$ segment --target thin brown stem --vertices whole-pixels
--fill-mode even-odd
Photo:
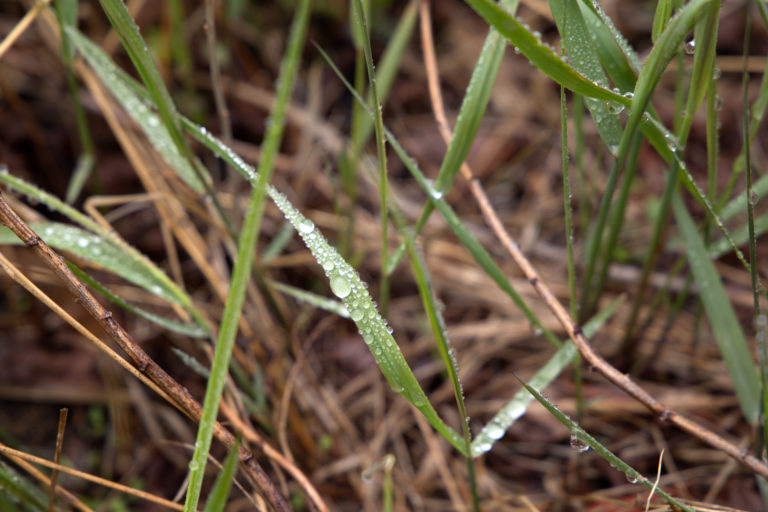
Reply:
[[[190,394],[187,390],[168,374],[141,349],[132,338],[113,317],[111,312],[103,307],[71,271],[62,258],[35,233],[9,206],[2,194],[0,194],[0,221],[10,228],[24,243],[36,252],[67,286],[86,310],[92,315],[105,331],[133,361],[139,371],[147,376],[173,399],[183,412],[195,421],[199,421],[201,416],[201,406]],[[291,509],[286,500],[278,490],[247,448],[240,446],[239,451],[240,462],[275,510],[287,511]],[[217,421],[213,433],[219,441],[229,448],[234,446],[235,437]]]
[[[68,412],[68,408],[62,408],[59,412],[59,418],[57,432],[56,444],[54,458],[54,463],[59,465],[62,450],[64,433]],[[58,469],[54,467],[50,481],[49,506],[49,512],[53,512],[55,505],[56,491],[58,476]]]
[[[503,246],[523,272],[531,285],[541,297],[559,321],[585,360],[602,374],[611,382],[651,410],[661,420],[670,423],[741,462],[756,473],[768,479],[768,466],[745,450],[693,421],[673,411],[662,404],[645,390],[610,364],[596,352],[582,331],[540,276],[536,270],[504,227],[483,189],[481,184],[467,164],[463,162],[460,173],[465,177],[486,221]],[[450,142],[452,135],[444,113],[439,85],[437,67],[430,29],[428,2],[422,2],[422,43],[432,105],[439,131],[446,144]]]

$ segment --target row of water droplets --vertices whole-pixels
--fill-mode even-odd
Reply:
[[[269,194],[277,206],[296,229],[316,260],[322,267],[329,281],[331,291],[342,301],[392,388],[396,392],[406,394],[411,402],[418,406],[425,404],[425,397],[420,389],[416,390],[406,384],[401,377],[404,372],[406,363],[392,336],[392,330],[378,312],[375,305],[368,292],[367,288],[355,271],[325,239],[311,220],[306,218],[293,207],[284,195],[270,187]]]

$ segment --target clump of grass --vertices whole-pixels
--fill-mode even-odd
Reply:
[[[380,423],[398,422],[405,402],[409,403],[435,458],[461,457],[465,466],[439,469],[453,506],[482,510],[494,491],[477,478],[476,459],[500,449],[508,432],[529,443],[536,437],[516,428],[535,399],[565,428],[579,454],[590,448],[634,483],[641,483],[677,509],[692,509],[668,489],[658,486],[557,408],[543,393],[573,363],[577,417],[588,423],[592,412],[581,396],[582,382],[579,353],[585,362],[661,420],[746,465],[763,488],[768,474],[761,443],[748,452],[662,401],[600,354],[592,338],[621,310],[623,329],[611,331],[627,351],[624,366],[637,368],[644,341],[641,327],[656,321],[646,306],[653,285],[658,303],[676,303],[670,315],[691,297],[701,304],[701,324],[709,327],[747,427],[768,430],[762,410],[768,405],[765,365],[758,372],[750,336],[714,260],[731,251],[750,280],[752,306],[749,313],[758,329],[760,363],[766,351],[762,308],[766,293],[757,270],[758,239],[768,224],[755,210],[768,182],[753,175],[752,145],[768,102],[768,80],[764,78],[751,104],[744,75],[744,145],[729,177],[718,178],[717,31],[722,14],[719,0],[658,1],[649,32],[653,43],[642,60],[598,2],[549,1],[552,21],[560,36],[559,52],[516,15],[517,1],[466,0],[489,28],[452,128],[445,119],[435,65],[429,68],[435,117],[447,147],[433,181],[406,149],[407,130],[394,131],[385,106],[415,22],[417,1],[404,10],[377,70],[370,30],[381,11],[359,0],[350,9],[356,53],[353,85],[324,48],[304,45],[312,25],[310,1],[297,1],[256,166],[249,165],[235,151],[226,100],[228,86],[214,64],[212,86],[224,141],[180,113],[138,26],[122,1],[102,0],[100,4],[140,79],[136,81],[76,27],[76,2],[59,2],[56,19],[40,9],[59,29],[70,90],[79,74],[91,93],[159,210],[174,278],[108,227],[11,172],[0,172],[1,183],[80,226],[34,218],[15,226],[9,205],[3,216],[21,239],[57,264],[47,245],[66,254],[73,273],[67,285],[79,292],[84,283],[124,310],[184,339],[180,358],[207,380],[202,405],[149,358],[132,372],[197,423],[184,510],[197,510],[214,434],[230,448],[223,474],[210,492],[206,510],[222,510],[227,504],[238,459],[272,508],[285,509],[307,496],[320,511],[330,509],[308,472],[317,470],[312,461],[334,466],[333,454],[317,440],[332,420],[351,428],[343,410],[325,407],[324,391],[336,377],[311,373],[304,362],[313,340],[326,335],[340,343],[341,329],[328,336],[328,323],[352,320],[377,372],[395,393],[378,393]],[[520,246],[468,160],[481,131],[508,45],[560,88],[559,122],[563,229],[557,238],[565,253],[568,311],[552,290],[561,276],[547,272]],[[470,420],[475,390],[465,397],[465,386],[480,375],[473,360],[483,348],[452,344],[450,330],[468,320],[458,315],[449,320],[440,305],[440,286],[430,266],[429,221],[437,210],[478,280],[513,306],[533,331],[557,350],[533,367],[517,393],[494,391],[486,424]],[[348,145],[333,159],[339,176],[326,182],[339,186],[348,206],[332,222],[306,204],[296,180],[274,175],[304,51],[323,59],[354,100]],[[644,227],[644,247],[639,250],[626,241],[643,151],[651,148],[666,172],[657,197],[655,214]],[[367,208],[360,204],[362,183],[373,190],[376,265],[353,263]],[[584,173],[570,173],[569,143],[577,156],[602,153],[609,164],[598,198],[589,195]],[[687,154],[696,114],[705,104],[708,187],[699,186],[696,165]],[[0,465],[0,484],[13,499],[40,510],[45,504],[44,492]],[[309,253],[301,261],[313,278],[296,287],[295,266],[283,272],[273,265],[287,248],[300,255],[291,238],[291,226]],[[655,99],[667,69],[677,66],[675,122],[669,128]],[[177,240],[187,251],[211,293],[207,301],[188,291],[175,246]],[[494,238],[485,237],[455,199],[461,171]],[[397,462],[391,454],[378,453],[386,463],[380,506],[388,510],[398,507]],[[417,361],[404,335],[409,315],[421,320],[419,335],[434,339],[432,354]],[[202,164],[210,154],[240,175],[231,178],[250,194],[246,204]],[[288,402],[299,381],[304,404],[317,399],[323,427],[296,419]],[[161,304],[164,315],[134,304],[90,274],[95,270],[132,284],[128,295]],[[621,297],[613,293],[611,272],[623,253],[640,274]],[[673,271],[690,279],[678,297],[652,283],[653,273],[666,272],[669,258],[678,258]],[[77,93],[73,95],[84,170],[95,153]],[[267,456],[299,485],[276,485],[277,475],[263,471],[254,457]],[[408,286],[418,291],[407,315],[398,314],[394,297]],[[102,307],[89,307],[111,336],[125,332]],[[71,203],[86,183],[87,170],[75,171],[66,198]],[[500,261],[498,246],[520,269],[522,285]],[[389,174],[396,156],[410,177],[394,180]],[[208,57],[216,64],[216,30],[208,30]],[[297,442],[316,455],[317,461],[294,458]],[[268,250],[259,243],[263,232],[277,233]],[[446,381],[456,407],[436,391]],[[304,116],[308,131],[322,125],[317,116]],[[206,22],[215,23],[214,1],[206,4]],[[757,12],[768,27],[768,9],[762,1]],[[422,191],[416,208],[406,186]],[[8,231],[0,235],[3,244],[20,243]],[[129,117],[136,130],[125,130],[118,116]],[[437,436],[451,448],[447,453],[435,448]],[[406,451],[378,443],[373,451]],[[419,376],[424,367],[436,368],[428,380]],[[734,194],[742,172],[747,189]],[[595,128],[594,149],[583,135]],[[424,38],[425,55],[431,53],[431,35]],[[510,376],[520,371],[511,364],[503,369]],[[2,266],[21,283],[10,263]],[[270,211],[268,197],[284,218]],[[375,156],[367,145],[373,131]],[[697,224],[695,211],[704,211],[703,221]],[[585,105],[593,124],[580,114]],[[571,199],[571,180],[579,194]],[[571,207],[587,214],[570,216]],[[231,430],[245,439],[241,447]]]

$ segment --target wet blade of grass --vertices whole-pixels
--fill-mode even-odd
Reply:
[[[203,190],[203,186],[198,175],[191,162],[181,151],[175,142],[172,134],[168,129],[168,123],[162,123],[158,117],[136,93],[126,84],[113,61],[107,56],[94,44],[77,31],[70,28],[66,29],[73,44],[84,57],[114,97],[141,128],[148,140],[183,181],[193,189],[199,192]]]
[[[462,164],[466,159],[482,120],[499,70],[506,46],[506,40],[492,27],[486,39],[464,95],[452,137],[445,154],[435,184],[435,189],[441,194],[449,191]],[[435,208],[429,201],[421,213],[414,230],[417,236]],[[391,256],[387,275],[393,272],[405,251],[405,246],[403,242]],[[507,1],[500,4],[511,13],[517,9],[518,1]]]
[[[672,205],[677,224],[684,242],[689,264],[700,292],[700,298],[707,313],[707,317],[733,383],[744,417],[751,422],[756,421],[759,411],[759,385],[754,363],[751,356],[741,327],[716,270],[697,229],[679,195],[675,195]]]
[[[444,199],[442,193],[424,175],[414,160],[410,157],[397,140],[395,136],[385,126],[385,133],[390,144],[406,167],[430,199],[430,204],[439,210],[454,233],[488,275],[515,303],[529,320],[532,326],[541,331],[545,338],[559,348],[560,342],[541,322],[525,303],[522,298],[513,288],[504,274],[488,253],[471,233]],[[354,95],[359,103],[363,103],[362,98],[354,92],[351,86],[344,78],[334,64],[322,50],[318,48],[328,64],[333,69],[337,76],[347,87],[350,93]],[[369,116],[373,114],[369,110]],[[415,234],[419,231],[414,229]]]
[[[202,173],[202,166],[194,165],[194,157],[181,131],[176,107],[149,52],[148,48],[127,8],[122,0],[100,0],[100,4],[105,12],[148,91],[157,110],[163,125],[175,150],[186,162],[187,169],[173,167],[176,171],[182,173],[182,179],[197,192],[203,192],[210,181],[208,175]]]
[[[585,256],[584,289],[589,292],[584,295],[581,308],[584,312],[592,309],[599,294],[599,290],[595,289],[594,274],[601,245],[601,240],[610,209],[615,188],[628,156],[632,139],[644,116],[654,90],[669,62],[678,50],[686,35],[702,15],[704,8],[710,0],[693,0],[677,12],[669,21],[653,47],[639,75],[631,101],[630,111],[618,150],[618,157],[611,170],[595,223],[586,242]],[[667,142],[672,145],[673,155],[677,152],[676,140],[672,139]]]
[[[548,46],[538,37],[532,33],[520,22],[498,5],[493,3],[489,0],[465,0],[469,5],[500,33],[540,70],[559,84],[577,93],[606,101],[613,101],[625,106],[629,106],[630,100],[622,95],[607,89],[585,77],[564,61]]]
[[[573,68],[587,78],[604,87],[609,86],[606,78],[592,38],[582,16],[578,2],[567,0],[550,0],[549,5],[561,36],[566,55]],[[625,108],[619,104],[610,104],[595,98],[585,97],[585,102],[592,115],[595,124],[602,139],[612,154],[618,147],[622,130],[618,116],[619,109]]]
[[[228,454],[221,471],[218,476],[210,492],[203,512],[219,512],[224,510],[236,473],[238,460],[238,455],[240,440],[236,439]]]
[[[379,96],[368,27],[368,24],[361,0],[355,0],[355,6],[356,16],[362,32],[362,43],[368,76],[369,88],[374,114],[374,127],[377,151],[379,199],[380,203],[380,224],[381,278],[379,283],[381,308],[383,314],[386,315],[388,309],[389,289],[389,280],[386,271],[388,264],[389,250],[387,196],[388,187],[387,180],[387,165],[385,143],[386,141],[383,132],[382,105]]]
[[[95,158],[94,146],[86,116],[80,97],[78,86],[72,66],[72,60],[74,56],[74,48],[69,38],[68,30],[61,30],[62,59],[66,70],[67,83],[74,109],[74,116],[82,152],[78,159],[76,167],[68,186],[65,197],[65,201],[70,204],[78,197],[85,183],[90,176],[94,166]],[[61,27],[76,27],[79,1],[75,0],[56,0],[54,3],[58,22]]]
[[[582,453],[590,448],[613,467],[625,474],[627,480],[633,483],[638,483],[649,489],[653,489],[673,507],[677,510],[683,510],[689,512],[695,512],[694,510],[674,498],[654,485],[654,482],[648,479],[626,463],[591,436],[543,396],[532,386],[518,378],[520,382],[529,393],[556,418],[571,431],[571,443],[574,448]]]
[[[180,291],[166,275],[164,279],[159,278],[157,267],[152,273],[148,267],[148,260],[135,257],[135,254],[97,235],[67,224],[47,222],[30,223],[30,227],[47,243],[53,248],[71,253],[84,260],[97,265],[171,303],[187,306],[190,300],[188,296],[183,298]],[[13,233],[4,226],[0,231],[0,244],[20,244],[21,240],[13,240]]]
[[[200,420],[195,448],[190,466],[190,480],[185,503],[185,511],[190,512],[196,510],[220,402],[227,375],[233,347],[238,328],[238,324],[253,263],[253,253],[255,249],[264,208],[264,202],[285,125],[285,115],[296,75],[307,28],[310,12],[310,0],[302,0],[297,6],[276,86],[276,100],[268,121],[259,164],[259,173],[254,186],[238,242],[237,256],[232,273],[231,285],[226,300]]]
[[[484,427],[472,442],[472,456],[477,457],[491,450],[493,446],[519,418],[523,416],[533,399],[532,395],[524,390],[520,390]],[[570,340],[560,347],[556,352],[535,374],[529,381],[529,385],[540,392],[549,385],[578,354],[578,350]],[[611,303],[582,327],[587,338],[593,336],[615,311],[624,299],[620,297]]]

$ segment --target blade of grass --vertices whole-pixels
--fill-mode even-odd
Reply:
[[[209,495],[203,512],[218,512],[224,510],[236,473],[238,460],[238,452],[240,441],[238,437],[234,444],[230,449],[229,453]]]
[[[184,182],[194,190],[199,192],[203,190],[203,185],[194,167],[175,142],[172,133],[168,130],[167,123],[162,123],[156,114],[121,79],[114,62],[93,43],[77,31],[71,28],[66,29],[73,44],[84,57],[123,108],[140,127],[152,145]]]
[[[675,218],[685,244],[688,261],[700,291],[700,297],[706,311],[709,322],[734,385],[743,414],[748,421],[756,422],[759,411],[759,385],[754,363],[750,354],[743,332],[717,272],[694,224],[680,197],[677,193],[672,202]]]
[[[469,152],[485,112],[502,60],[506,46],[506,41],[495,29],[491,28],[483,46],[464,95],[452,137],[445,154],[435,184],[435,188],[439,194],[444,194],[450,189],[461,166]],[[421,213],[414,230],[416,235],[420,233],[434,209],[432,203],[428,202]],[[403,242],[392,255],[387,273],[393,272],[405,251],[405,246]],[[514,13],[518,4],[517,0],[511,1],[507,0],[500,5],[509,11]]]
[[[253,189],[238,243],[237,257],[234,266],[230,288],[225,305],[202,411],[195,448],[190,466],[190,480],[185,503],[185,511],[190,512],[196,510],[202,485],[205,468],[234,343],[238,328],[238,323],[253,262],[253,252],[255,248],[264,208],[264,200],[272,173],[276,156],[280,145],[285,124],[285,115],[293,86],[307,29],[310,12],[310,0],[302,0],[297,6],[276,88],[276,101],[267,124],[267,129],[263,143],[258,178]]]
[[[568,61],[574,69],[587,78],[604,87],[608,85],[604,72],[593,41],[581,13],[578,2],[567,0],[549,0],[549,5],[559,31],[562,37],[562,42]],[[591,113],[600,135],[610,152],[614,153],[618,147],[622,131],[617,114],[625,107],[619,104],[609,103],[590,97],[585,97],[586,104]]]
[[[95,159],[95,153],[93,141],[83,106],[80,100],[78,86],[72,66],[72,60],[74,56],[74,50],[67,30],[61,30],[62,59],[66,70],[67,83],[73,105],[75,121],[82,153],[78,158],[76,167],[67,189],[65,199],[66,203],[73,203],[80,193],[85,183],[93,170]],[[61,27],[76,27],[79,1],[75,0],[56,0],[54,4],[58,22]]]
[[[694,510],[674,498],[654,485],[653,481],[649,480],[605,447],[564,414],[535,389],[518,377],[520,382],[529,393],[557,419],[570,430],[572,446],[580,452],[590,448],[612,466],[622,472],[630,482],[639,483],[649,489],[653,489],[677,510],[684,510],[688,512],[695,512]]]
[[[560,342],[541,322],[525,303],[522,298],[513,288],[504,274],[488,253],[471,233],[444,199],[442,193],[426,177],[412,158],[407,154],[394,135],[385,127],[385,131],[388,141],[406,167],[430,199],[430,203],[439,210],[456,236],[469,251],[481,267],[494,281],[517,305],[535,328],[540,330],[544,336],[556,347],[560,347]],[[356,98],[358,102],[362,104],[362,99],[354,91],[322,49],[318,48],[328,64]],[[414,229],[415,234],[419,225],[418,222]]]
[[[368,74],[370,96],[374,111],[374,126],[377,152],[380,210],[379,214],[380,218],[381,261],[380,298],[382,314],[387,315],[389,295],[389,280],[386,271],[388,264],[389,248],[387,198],[387,168],[385,142],[386,142],[383,132],[382,105],[379,97],[368,28],[368,24],[361,0],[355,0],[355,12],[361,31],[365,61]]]
[[[182,135],[175,105],[150,54],[146,44],[140,33],[138,28],[122,0],[100,0],[100,4],[118,35],[124,47],[149,93],[176,152],[186,161],[186,166],[193,172],[186,174],[187,168],[183,171],[174,167],[178,172],[184,172],[183,178],[196,192],[203,192],[205,185],[210,183],[209,177],[201,172],[202,167],[193,164],[194,158],[186,140]]]
[[[475,437],[472,443],[472,456],[477,457],[489,451],[497,441],[503,437],[516,420],[523,416],[533,399],[532,395],[521,389],[483,428],[481,432]],[[529,385],[540,392],[549,385],[578,354],[577,347],[569,340],[561,346],[556,352],[535,374],[529,381]],[[583,326],[584,334],[589,337],[595,334],[623,302],[623,297],[618,297]]]

